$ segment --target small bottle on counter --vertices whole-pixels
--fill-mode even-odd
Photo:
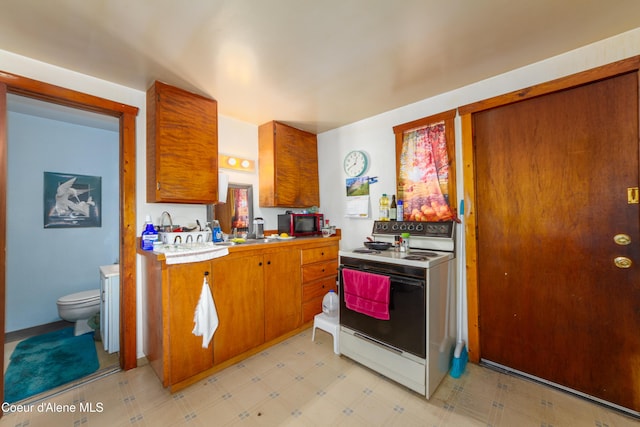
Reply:
[[[403,201],[399,199],[397,202],[396,219],[398,221],[402,221],[404,220],[404,216]]]
[[[141,238],[141,248],[144,250],[153,250],[153,245],[158,239],[158,233],[155,229],[150,215],[146,215],[145,227],[142,233]]]
[[[221,228],[218,220],[213,220],[211,226],[212,224],[212,241],[215,242],[222,242],[223,240]]]
[[[390,206],[390,213],[389,217],[391,221],[396,221],[397,219],[397,211],[396,196],[392,194],[392,198]]]
[[[410,233],[402,233],[401,236],[401,244],[400,251],[402,252],[409,253],[410,251]]]
[[[386,193],[383,193],[381,199],[380,197],[379,206],[379,220],[382,221],[389,221],[389,199]]]

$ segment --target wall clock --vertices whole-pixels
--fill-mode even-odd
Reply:
[[[350,152],[345,156],[343,165],[345,173],[350,177],[357,177],[361,175],[366,171],[368,164],[368,158],[367,154],[363,151],[359,150],[355,150]]]

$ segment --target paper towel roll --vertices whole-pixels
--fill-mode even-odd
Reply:
[[[219,194],[218,198],[220,203],[226,203],[228,188],[229,180],[229,176],[223,172],[219,172],[218,187],[218,194]]]

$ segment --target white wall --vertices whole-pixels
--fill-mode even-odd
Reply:
[[[342,170],[342,159],[347,152],[354,149],[363,149],[369,152],[371,159],[369,176],[379,176],[379,183],[372,185],[371,194],[374,206],[382,192],[392,192],[395,186],[393,126],[507,92],[640,54],[640,28],[541,62],[382,114],[318,135],[321,209],[332,223],[343,229],[342,247],[353,247],[371,232],[372,220],[344,219],[344,181],[346,177]],[[146,174],[145,170],[146,125],[145,92],[101,80],[0,50],[0,70],[5,71],[138,107],[140,111],[136,121],[137,155],[137,207],[138,231],[141,232],[146,214],[151,214],[155,222],[164,210],[168,210],[177,222],[193,221],[197,218],[205,218],[205,207],[146,203]],[[254,152],[257,160],[257,126],[219,116],[219,137],[220,151],[235,154],[245,150]],[[254,183],[254,195],[257,201],[257,175],[236,175],[231,175],[231,182]],[[267,228],[275,221],[276,209],[259,209],[256,202],[256,214],[261,213],[267,221]],[[138,355],[142,357],[142,317],[138,306]],[[461,176],[458,176],[459,195],[463,194]],[[458,131],[456,145],[458,156],[461,150]],[[138,301],[142,300],[138,286]],[[138,284],[141,276],[138,266]]]
[[[55,302],[60,296],[100,287],[99,266],[117,262],[119,253],[119,137],[117,132],[72,124],[9,111],[8,119],[7,247],[6,260],[6,331],[10,332],[60,320]],[[101,227],[44,229],[43,171],[102,177],[100,203]]]
[[[464,105],[613,62],[640,54],[640,28],[633,30],[561,55],[431,98],[384,113],[322,134],[318,135],[321,203],[322,210],[332,223],[342,229],[341,249],[346,249],[361,246],[364,238],[372,233],[373,219],[377,218],[378,200],[382,193],[395,193],[395,138],[391,127],[456,108]],[[344,192],[346,175],[342,169],[342,159],[350,150],[366,150],[370,156],[370,165],[366,176],[378,176],[378,183],[370,186],[372,218],[367,220],[344,218],[346,199]],[[456,140],[458,197],[463,196],[462,159],[460,120],[456,117]],[[465,315],[463,337],[468,337]],[[462,286],[464,298],[464,313],[466,313],[466,295]],[[462,277],[462,270],[459,266],[458,277]],[[468,209],[470,201],[464,201]]]

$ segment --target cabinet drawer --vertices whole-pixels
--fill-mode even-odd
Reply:
[[[331,246],[325,246],[316,248],[304,249],[301,252],[301,263],[304,265],[326,260],[330,260],[334,259],[337,260],[338,256],[338,245],[333,245]]]
[[[310,301],[303,303],[302,308],[302,323],[304,324],[313,320],[315,315],[322,312],[322,303],[323,297],[319,297],[321,298],[316,298]]]
[[[336,281],[334,277],[330,277],[328,278],[322,279],[302,286],[302,301],[307,302],[313,299],[318,297],[323,298],[325,294],[331,290],[337,291]]]
[[[305,283],[318,279],[325,277],[335,277],[337,274],[338,263],[337,259],[329,261],[306,265],[302,266],[302,282]]]

